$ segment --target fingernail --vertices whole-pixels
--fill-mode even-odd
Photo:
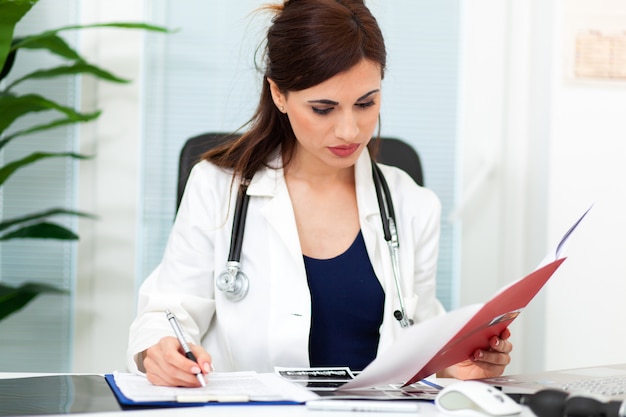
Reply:
[[[213,369],[212,364],[205,362],[203,365],[204,371],[207,373],[209,373],[213,371]]]
[[[475,355],[477,359],[481,358],[485,355],[484,354],[482,350],[478,350],[480,351],[477,351],[476,355]]]
[[[498,338],[496,338],[494,346],[498,346],[500,342],[500,339]]]
[[[198,367],[195,366],[191,368],[191,372],[195,374],[201,373],[201,369]]]

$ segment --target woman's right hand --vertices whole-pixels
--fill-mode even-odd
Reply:
[[[158,343],[147,349],[142,353],[143,359],[143,363],[148,380],[154,385],[169,386],[192,387],[197,387],[201,386],[196,376],[197,373],[207,374],[212,372],[211,357],[202,347],[190,343],[189,347],[199,363],[196,363],[186,357],[179,341],[174,337],[169,336],[161,339]]]

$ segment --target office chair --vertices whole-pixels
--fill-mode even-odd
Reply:
[[[381,138],[380,145],[376,160],[381,163],[398,167],[402,169],[406,172],[414,179],[416,183],[423,186],[424,182],[422,167],[420,157],[414,148],[407,143],[399,139],[393,138]],[[227,140],[232,139],[233,135],[222,133],[206,133],[188,139],[182,148],[179,159],[178,183],[177,192],[177,207],[179,206],[191,169],[196,163],[200,161],[204,152]]]

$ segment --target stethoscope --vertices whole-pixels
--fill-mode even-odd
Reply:
[[[246,216],[250,197],[247,193],[249,180],[245,180],[240,185],[236,202],[228,260],[226,264],[226,270],[219,275],[216,282],[217,288],[222,291],[227,299],[234,302],[240,301],[247,295],[249,288],[249,278],[241,269],[241,251],[244,233]],[[398,255],[399,244],[393,205],[388,185],[378,165],[372,160],[372,172],[382,223],[384,235],[389,250],[395,284],[399,299],[399,309],[394,311],[394,316],[403,328],[413,324],[413,320],[407,318],[404,302],[403,292],[400,281],[400,271]]]

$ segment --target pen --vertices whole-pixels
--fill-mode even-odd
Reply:
[[[170,310],[165,310],[166,315],[175,333],[177,338],[183,349],[187,358],[197,363],[197,360],[191,351],[186,341],[181,328],[174,314],[169,311]],[[202,387],[206,387],[206,383],[201,372],[196,375],[198,380],[202,386]]]

